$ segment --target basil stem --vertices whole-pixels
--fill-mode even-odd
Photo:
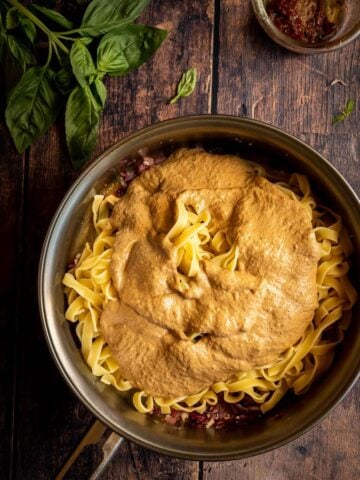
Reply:
[[[23,15],[29,19],[41,30],[61,49],[64,53],[69,54],[69,50],[59,39],[56,34],[55,34],[50,30],[47,27],[39,18],[34,15],[24,6],[16,0],[8,0],[10,4],[11,4]]]

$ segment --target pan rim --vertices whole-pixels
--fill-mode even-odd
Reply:
[[[237,125],[254,125],[267,132],[276,134],[296,143],[316,157],[331,171],[349,193],[357,207],[360,211],[360,201],[352,187],[331,163],[314,149],[301,140],[278,128],[264,122],[227,115],[207,115],[194,115],[163,121],[139,130],[121,139],[95,159],[80,175],[71,186],[65,195],[54,215],[45,238],[40,258],[38,280],[38,299],[42,326],[47,344],[57,367],[65,380],[72,390],[80,400],[93,414],[112,429],[127,439],[142,446],[161,453],[180,458],[192,460],[218,461],[239,459],[267,452],[284,445],[304,434],[323,420],[343,399],[355,384],[360,374],[360,365],[349,377],[342,388],[316,419],[311,418],[294,432],[290,432],[280,440],[270,442],[248,451],[237,451],[224,453],[211,451],[199,453],[190,448],[188,450],[171,448],[159,443],[155,444],[128,430],[119,427],[110,416],[106,414],[93,404],[76,383],[61,359],[61,355],[52,336],[51,326],[49,322],[49,315],[44,288],[46,281],[46,266],[54,232],[69,200],[90,174],[113,152],[118,150],[121,146],[150,133],[155,134],[157,130],[164,129],[177,125],[188,125],[195,122],[216,126],[218,122],[233,123]]]

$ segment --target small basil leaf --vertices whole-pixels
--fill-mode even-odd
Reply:
[[[76,80],[72,71],[68,68],[65,67],[60,70],[54,74],[53,79],[55,85],[59,92],[63,95],[70,93],[70,91],[74,88],[76,84]]]
[[[65,121],[66,137],[69,153],[75,168],[79,169],[89,158],[96,144],[103,104],[99,102],[97,96],[93,96],[92,89],[88,86],[77,86],[71,93],[67,102],[65,114]]]
[[[94,97],[99,106],[103,106],[101,107],[104,108],[106,100],[107,95],[107,91],[105,86],[103,82],[99,76],[97,76],[94,81],[91,85],[90,87]]]
[[[6,122],[16,147],[20,154],[34,142],[37,138],[48,130],[55,120],[59,112],[60,98],[52,82],[52,72],[45,66],[40,67],[33,67],[26,71],[17,85],[12,92],[5,113]]]
[[[94,38],[88,37],[82,37],[81,40],[82,43],[87,46],[88,45],[92,43],[93,39]]]
[[[20,16],[20,23],[21,27],[23,30],[25,35],[31,43],[32,44],[34,44],[37,34],[36,26],[35,25],[31,20],[27,18],[22,16],[21,18]]]
[[[73,44],[70,54],[70,60],[73,72],[80,85],[83,87],[92,83],[96,74],[96,69],[91,55],[89,51],[82,41],[83,40],[76,40]]]
[[[355,106],[355,101],[351,99],[349,100],[348,100],[345,106],[342,111],[334,116],[332,121],[332,125],[344,121],[352,112]]]
[[[167,36],[167,31],[144,25],[132,24],[119,28],[104,36],[100,42],[97,53],[97,67],[99,72],[108,74],[112,76],[123,75],[135,69],[145,62],[156,51]]]
[[[351,114],[355,106],[355,101],[351,99],[349,100],[348,100],[344,109],[344,114],[347,116]]]
[[[38,12],[48,19],[64,28],[69,30],[73,28],[73,23],[66,18],[61,14],[57,12],[54,10],[35,4],[31,4],[31,10],[34,10]]]
[[[9,9],[6,15],[6,19],[5,26],[7,30],[10,30],[16,28],[19,24],[19,17],[18,10],[14,7],[13,7]]]
[[[94,36],[98,36],[109,32],[113,29],[131,22],[137,18],[150,1],[148,0],[92,0],[85,11],[81,26],[81,32],[85,35]]]
[[[338,113],[340,114],[337,114],[333,117],[332,124],[333,125],[340,122],[344,121],[346,117],[343,113]]]
[[[197,77],[197,72],[195,68],[190,68],[183,74],[178,84],[177,88],[177,92],[176,96],[171,99],[169,103],[172,104],[177,102],[181,97],[185,97],[191,95],[195,89]]]

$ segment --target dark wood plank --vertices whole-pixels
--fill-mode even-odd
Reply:
[[[347,180],[359,196],[360,194],[360,172],[359,163],[360,141],[359,135],[354,133],[350,134],[336,134],[332,135],[308,134],[296,135],[301,139],[312,146],[327,158],[339,171]],[[354,132],[358,131],[360,126],[360,118],[354,126]]]
[[[266,35],[258,24],[251,8],[251,2],[240,2],[236,0],[221,0],[219,37],[220,41],[219,84],[217,108],[219,113],[233,114],[255,118],[278,126],[292,133],[319,133],[324,134],[356,132],[360,121],[359,106],[347,121],[334,126],[330,125],[334,114],[339,112],[348,99],[359,99],[360,61],[359,57],[360,39],[342,49],[328,54],[318,55],[297,55],[279,47]],[[343,80],[348,86],[338,84],[331,86],[331,82],[337,79]]]
[[[25,198],[26,216],[24,236],[24,274],[22,284],[21,336],[19,340],[19,364],[17,380],[18,387],[15,402],[15,434],[16,448],[14,477],[21,479],[39,479],[52,478],[78,443],[93,420],[92,416],[78,401],[64,383],[52,362],[44,341],[38,316],[36,294],[36,277],[39,254],[46,229],[61,198],[76,175],[71,171],[64,146],[62,127],[54,129],[30,149],[27,193]],[[212,0],[204,0],[185,3],[181,1],[172,2],[170,11],[168,1],[153,2],[141,20],[171,29],[171,35],[156,57],[138,71],[128,76],[108,81],[108,98],[97,153],[103,150],[127,133],[158,120],[184,114],[208,112],[210,100],[210,87],[212,36]],[[197,478],[198,463],[167,459],[134,446],[124,445],[102,478],[120,478],[155,478],[160,473],[162,478]],[[200,78],[196,95],[188,98],[173,107],[167,104],[183,71],[190,66],[197,66]],[[93,449],[88,449],[82,462],[88,468],[95,464],[99,453]],[[84,470],[73,477],[81,478]]]
[[[184,480],[198,480],[199,476],[199,462],[185,462],[182,460],[156,454],[144,448],[138,447],[133,444],[125,443],[116,454],[111,464],[104,473],[101,478],[103,480],[138,480],[157,479],[165,480],[169,479]]]
[[[339,110],[349,98],[358,99],[360,62],[358,57],[359,41],[342,50],[327,55],[299,56],[279,48],[265,35],[257,24],[252,12],[250,2],[238,2],[234,0],[224,0],[220,2],[219,48],[219,67],[214,76],[219,78],[216,105],[217,112],[250,117],[276,125],[301,138],[326,156],[346,177],[358,193],[360,192],[360,177],[358,163],[359,140],[356,134],[360,126],[359,111],[354,112],[347,121],[335,126],[331,125],[333,114]],[[360,390],[358,386],[347,398],[325,421],[304,436],[282,448],[267,454],[237,462],[213,463],[204,463],[204,479],[213,480],[225,478],[231,480],[239,478],[253,480],[290,480],[298,478],[320,479],[333,478],[351,479],[359,476],[357,457],[359,442],[357,427],[360,413],[356,407]],[[334,79],[341,79],[349,85],[330,85]]]
[[[359,443],[358,429],[359,419],[359,414],[357,406],[360,399],[360,389],[358,385],[346,398],[324,421],[311,431],[285,446],[263,455],[234,462],[210,463],[204,463],[204,480],[253,480],[296,480],[300,478],[312,480],[340,479],[347,480],[359,478],[360,472],[358,459]]]
[[[168,1],[163,0],[152,2],[139,21],[169,30],[169,35],[165,42],[154,58],[131,74],[121,78],[107,80],[108,92],[107,105],[98,149],[99,153],[127,133],[159,121],[179,116],[200,113],[208,113],[210,109],[210,96],[212,65],[212,40],[213,0],[202,0],[194,2],[172,1],[170,10]],[[169,105],[168,101],[174,96],[177,84],[183,72],[190,67],[197,67],[198,80],[195,94],[179,101],[176,105]]]
[[[17,319],[18,315],[17,288],[19,276],[20,250],[20,235],[22,220],[22,199],[24,180],[24,158],[16,153],[4,125],[0,123],[0,238],[1,264],[0,287],[0,433],[0,477],[5,479],[10,477],[12,441],[12,406],[15,384],[14,380],[16,368],[16,347]]]
[[[15,428],[14,473],[17,478],[51,478],[51,467],[67,455],[68,448],[76,445],[76,434],[82,434],[86,429],[86,422],[92,422],[92,417],[82,405],[75,401],[74,397],[64,384],[48,352],[43,336],[38,313],[36,283],[37,269],[40,252],[46,229],[59,202],[70,183],[75,177],[66,160],[59,155],[60,139],[58,131],[54,130],[37,144],[35,157],[31,152],[28,159],[28,183],[24,201],[25,221],[23,236],[24,248],[20,302],[21,312],[19,323],[17,387],[14,401],[15,417]]]
[[[358,432],[358,426],[360,422],[360,411],[358,407],[360,392],[359,383],[346,398],[322,423],[300,438],[281,448],[266,454],[236,462],[204,464],[204,480],[219,480],[225,478],[229,480],[238,479],[240,474],[243,480],[295,480],[299,478],[318,480],[337,478],[348,480],[359,477],[360,473],[358,459],[358,454],[360,443]],[[313,134],[314,135],[301,135],[301,139],[307,142],[326,156],[347,178],[355,190],[360,194],[360,175],[357,158],[358,146],[358,138],[352,135],[338,135],[334,136]]]
[[[356,59],[356,44],[331,55],[312,57],[300,57],[279,49],[264,35],[253,19],[248,2],[216,1],[220,8],[221,20],[220,28],[219,89],[215,105],[220,113],[231,113],[250,116],[276,124],[295,134],[311,133],[302,137],[328,156],[349,179],[356,189],[360,188],[359,170],[354,162],[359,140],[352,133],[359,124],[359,113],[352,114],[351,119],[333,128],[330,124],[333,112],[342,107],[348,98],[354,98],[358,89],[359,65]],[[19,357],[16,397],[15,478],[51,478],[84,434],[93,418],[63,383],[49,356],[41,333],[36,304],[36,273],[38,257],[45,230],[62,195],[75,176],[70,170],[63,142],[63,134],[60,128],[54,130],[31,150],[27,191],[25,199],[26,211],[22,292],[21,298],[22,314],[19,325],[22,335],[18,343]],[[171,29],[172,34],[155,59],[130,76],[108,82],[108,102],[97,152],[101,151],[128,132],[159,120],[189,113],[207,113],[212,100],[209,92],[211,84],[213,1],[205,0],[171,3],[161,0],[153,3],[142,20]],[[359,440],[355,435],[357,389],[318,428],[282,449],[247,461],[205,465],[204,478],[295,478],[300,473],[306,478],[335,478],[340,470],[343,478],[358,478],[355,454]],[[123,444],[103,478],[179,478],[194,479],[199,477],[198,464],[163,457],[133,445]],[[6,142],[3,154],[10,161],[0,178],[14,187],[15,197],[11,196],[12,187],[1,193],[1,203],[13,213],[20,211],[22,182],[17,169],[11,166],[12,149]],[[197,66],[200,78],[196,93],[175,106],[167,105],[167,99],[173,95],[181,72],[190,66]],[[5,410],[0,409],[0,430],[10,425],[8,378],[11,384],[12,358],[9,344],[4,342],[5,364],[0,357],[0,367],[5,366],[0,382],[0,407],[5,402]],[[6,478],[9,468],[8,456],[10,445],[9,436],[0,439],[0,478]],[[19,225],[17,216],[11,215],[5,222],[10,249],[16,240]],[[15,258],[9,262],[10,280],[5,287],[5,298],[10,301],[16,282],[14,275]],[[7,338],[12,310],[6,309],[0,321],[1,339]],[[98,451],[89,448],[81,464],[90,471],[98,458]],[[329,84],[337,77],[349,83],[348,87]],[[340,467],[328,461],[332,454]],[[340,134],[330,139],[326,134],[334,132]],[[74,478],[81,478],[81,470]]]

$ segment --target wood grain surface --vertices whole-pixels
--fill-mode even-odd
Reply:
[[[7,478],[10,474],[11,469],[13,424],[13,409],[15,382],[17,373],[16,362],[16,342],[12,341],[17,335],[17,322],[19,314],[18,292],[19,274],[21,259],[21,237],[24,185],[24,165],[23,158],[15,153],[7,133],[1,123],[0,128],[0,224],[0,252],[6,252],[1,259],[0,292],[0,471]]]
[[[337,52],[325,55],[301,56],[290,53],[274,45],[256,23],[248,0],[153,0],[143,16],[142,21],[169,29],[172,33],[154,58],[137,71],[124,77],[107,80],[108,98],[96,155],[126,134],[157,121],[193,113],[224,113],[255,118],[278,126],[304,140],[323,154],[343,173],[359,194],[360,188],[359,150],[360,104],[359,93],[360,79],[359,40]],[[0,202],[0,251],[7,253],[1,258],[0,357],[0,479],[52,479],[95,419],[69,390],[52,362],[41,331],[36,296],[36,281],[38,260],[46,229],[65,191],[76,177],[70,166],[65,147],[63,126],[57,125],[23,156],[17,155],[0,118]],[[351,480],[359,477],[359,411],[360,389],[358,385],[320,425],[290,444],[264,455],[234,462],[210,463],[184,461],[163,456],[126,442],[120,448],[101,478],[106,479],[262,480],[331,479]],[[194,94],[175,105],[167,105],[182,72],[190,66],[198,68],[199,80]],[[99,447],[88,447],[67,478],[87,479],[99,460]],[[345,122],[332,126],[331,119],[350,98],[357,99],[357,108]],[[346,85],[331,83],[340,78]]]

